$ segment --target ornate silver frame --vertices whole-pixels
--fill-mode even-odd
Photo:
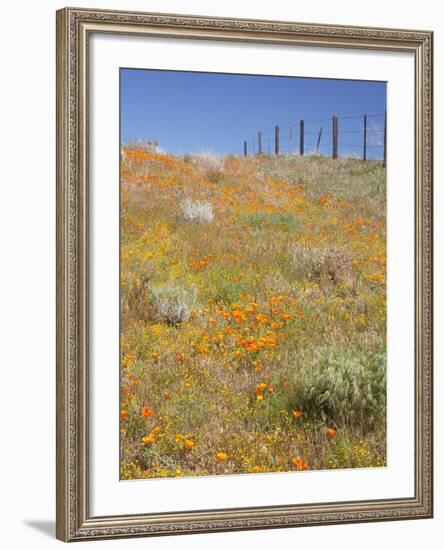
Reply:
[[[220,18],[65,8],[57,12],[57,507],[57,538],[66,541],[121,537],[193,533],[391,520],[430,518],[433,512],[432,475],[432,147],[432,32],[420,31]],[[415,156],[415,307],[416,348],[415,361],[415,496],[410,498],[302,505],[147,514],[132,516],[90,517],[88,509],[87,437],[88,433],[87,384],[87,269],[86,259],[88,243],[87,218],[87,102],[86,87],[88,34],[102,32],[177,37],[198,39],[357,48],[412,52],[415,57]]]

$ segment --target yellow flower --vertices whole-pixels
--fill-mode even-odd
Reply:
[[[184,448],[187,450],[191,450],[194,448],[195,444],[191,439],[184,439],[183,441],[184,445]]]

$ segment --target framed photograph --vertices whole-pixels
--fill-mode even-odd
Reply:
[[[63,541],[423,518],[432,517],[432,31],[406,30],[65,8],[57,12],[57,537]]]

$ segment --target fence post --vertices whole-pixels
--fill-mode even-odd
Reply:
[[[332,134],[333,142],[332,153],[332,157],[333,159],[337,159],[338,155],[338,120],[336,116],[333,116],[332,121]]]
[[[304,120],[300,120],[300,156],[304,156]]]
[[[260,130],[258,133],[258,154],[261,155],[262,153],[262,133]]]
[[[279,128],[276,124],[275,131],[275,155],[279,155]]]
[[[363,160],[366,161],[367,159],[367,115],[364,115],[364,127],[363,146]]]
[[[247,157],[247,141],[244,141],[244,157]]]
[[[335,117],[336,119],[336,157],[337,159],[339,155],[338,151],[339,147],[339,120],[337,116]]]
[[[320,144],[322,133],[323,127],[321,126],[318,136],[317,143],[317,147],[316,151],[318,155],[319,152]]]
[[[387,111],[385,111],[384,118],[384,137],[383,156],[383,167],[386,167],[387,161]]]

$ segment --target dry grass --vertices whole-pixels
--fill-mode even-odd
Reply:
[[[386,464],[385,416],[386,412],[386,267],[385,172],[380,164],[350,159],[279,157],[217,159],[210,156],[178,158],[127,147],[122,156],[121,277],[121,475],[124,479],[375,466]]]

